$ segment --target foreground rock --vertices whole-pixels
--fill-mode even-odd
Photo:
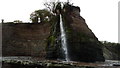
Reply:
[[[22,58],[24,57],[20,58],[21,57],[17,58],[12,59],[14,58],[11,59],[10,57],[6,57],[8,58],[3,58],[2,63],[2,68],[119,68],[119,66],[113,66],[113,62],[115,64],[116,61],[112,61],[112,64],[109,60],[109,62],[107,61],[104,63],[96,62],[98,63],[92,63],[78,62],[72,62],[74,61],[67,62],[63,61],[49,60],[39,61],[34,58],[26,58],[28,57]]]

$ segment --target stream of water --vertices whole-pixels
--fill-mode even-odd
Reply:
[[[63,24],[62,20],[62,16],[60,14],[60,26],[61,36],[61,40],[62,48],[64,52],[65,56],[65,60],[68,61],[69,61],[68,53],[67,46],[66,36]]]

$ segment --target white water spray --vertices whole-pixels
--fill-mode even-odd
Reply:
[[[61,40],[62,48],[64,52],[65,56],[65,60],[68,61],[69,61],[68,52],[67,47],[66,36],[63,25],[61,14],[60,15],[60,26],[61,36]]]

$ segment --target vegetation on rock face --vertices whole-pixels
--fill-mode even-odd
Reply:
[[[105,59],[110,60],[120,60],[120,44],[119,43],[115,43],[104,41],[100,42],[103,44],[103,52]]]
[[[57,15],[56,18],[55,22],[52,23],[51,32],[50,37],[49,35],[48,39],[47,43],[48,43],[46,48],[47,52],[47,57],[45,58],[50,59],[55,59],[55,60],[59,59],[63,59],[64,58],[62,53],[61,44],[60,33],[61,35],[60,30],[59,19],[59,15]]]
[[[14,20],[14,23],[24,23],[22,21],[18,20]]]
[[[7,23],[11,24],[16,23],[25,23],[23,21],[19,20],[15,20],[12,22],[1,22],[3,23]]]

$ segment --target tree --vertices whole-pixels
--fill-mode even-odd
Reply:
[[[37,10],[32,13],[31,12],[30,19],[31,19],[33,23],[39,23],[42,22],[40,23],[45,22],[50,22],[51,19],[53,15],[47,10],[45,9],[41,10]]]
[[[47,2],[43,4],[46,6],[45,7],[53,14],[55,13],[55,9],[58,3],[59,2]]]

